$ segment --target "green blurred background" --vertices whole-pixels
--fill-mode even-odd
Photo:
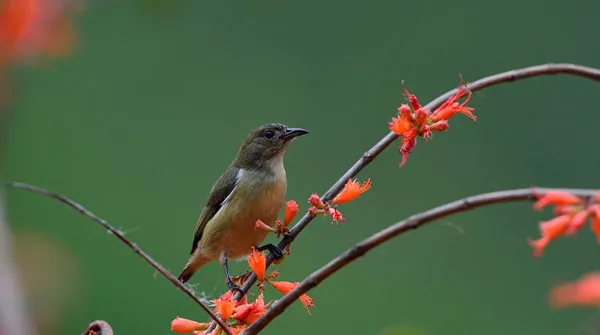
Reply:
[[[76,21],[78,41],[75,52],[64,59],[14,73],[15,93],[13,116],[4,155],[4,179],[36,184],[75,199],[119,228],[171,271],[178,272],[188,257],[193,228],[213,182],[230,162],[247,130],[272,120],[311,130],[311,134],[296,141],[286,156],[290,199],[296,199],[304,211],[308,194],[326,190],[348,167],[387,132],[387,123],[403,100],[401,81],[425,102],[457,85],[461,73],[469,82],[493,73],[544,62],[570,62],[600,67],[597,15],[600,2],[530,1],[281,1],[137,1],[92,2]],[[588,320],[600,317],[597,310],[576,309],[556,311],[547,306],[547,291],[554,285],[598,269],[600,249],[587,229],[575,238],[556,240],[541,259],[533,259],[526,238],[538,236],[537,221],[548,219],[550,213],[534,213],[528,203],[495,206],[457,215],[400,237],[372,251],[310,292],[317,306],[310,318],[298,302],[266,329],[265,334],[345,333],[350,334],[572,334],[582,328],[600,330]],[[327,220],[316,219],[294,243],[291,257],[279,267],[283,280],[298,281],[359,240],[411,214],[468,195],[502,189],[533,186],[598,188],[598,84],[578,77],[548,76],[500,86],[473,95],[477,124],[460,115],[451,121],[451,130],[419,145],[401,170],[395,143],[358,176],[373,179],[374,187],[353,204],[342,207],[347,222],[332,227]],[[176,316],[202,320],[207,317],[198,307],[117,240],[88,219],[51,200],[23,191],[7,191],[9,218],[35,315],[54,324],[55,334],[79,334],[92,319],[107,319],[119,334],[169,334],[170,321]],[[195,289],[212,298],[226,290],[219,264],[210,264],[192,279]],[[246,262],[233,264],[234,273],[246,270]],[[265,298],[277,299],[280,295],[271,288]]]

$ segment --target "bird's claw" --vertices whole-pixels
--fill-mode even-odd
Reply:
[[[243,290],[230,279],[228,279],[227,283],[228,287],[232,292],[232,293],[239,292],[243,297],[244,293]]]
[[[267,244],[257,248],[258,251],[269,250],[270,253],[273,254],[274,258],[277,260],[281,259],[283,256],[283,251],[277,245],[273,244]]]
[[[279,260],[280,259],[283,257],[283,252],[278,246],[274,245],[273,244],[274,248],[269,251],[274,255],[275,259]]]

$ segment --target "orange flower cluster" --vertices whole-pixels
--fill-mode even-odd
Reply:
[[[252,249],[252,253],[248,260],[249,266],[257,276],[259,281],[266,281],[283,294],[287,294],[298,285],[298,282],[294,283],[278,281],[272,281],[279,278],[279,272],[275,271],[265,277],[266,269],[266,258],[264,252],[260,253],[255,249]],[[300,300],[309,314],[310,315],[309,307],[315,307],[312,298],[305,294],[300,297]]]
[[[247,326],[254,322],[267,311],[267,308],[271,302],[265,304],[263,294],[265,281],[284,294],[286,294],[299,284],[275,280],[279,278],[279,273],[275,271],[266,276],[266,259],[265,252],[260,252],[254,248],[252,248],[248,261],[249,266],[256,275],[259,282],[258,287],[261,292],[254,302],[248,303],[247,294],[239,301],[233,300],[233,292],[229,291],[221,296],[217,299],[211,300],[215,307],[214,312],[219,314],[220,318],[229,325],[230,330],[234,335],[240,332]],[[282,224],[278,219],[275,223],[275,227],[271,227],[260,220],[255,221],[255,229],[262,229],[279,234],[285,234],[289,231],[287,228],[299,212],[298,205],[293,199],[285,203],[284,219]],[[208,327],[206,323],[200,323],[195,321],[177,317],[171,324],[171,330],[175,332],[208,335],[218,335],[218,327],[209,333],[205,334],[204,330]],[[304,294],[300,298],[300,300],[310,315],[309,307],[315,307],[313,300],[308,295]],[[247,274],[234,278],[234,282],[241,286],[247,278]],[[284,256],[289,255],[289,247],[287,247]]]
[[[265,313],[271,302],[265,304],[263,295],[264,287],[263,283],[259,284],[260,295],[253,302],[249,303],[246,295],[239,301],[233,300],[233,291],[228,291],[217,299],[211,300],[215,307],[214,312],[219,314],[220,318],[228,324],[230,330],[234,335],[244,330],[246,326],[252,324]],[[284,294],[288,293],[300,284],[297,282],[294,283],[282,281],[274,281],[279,278],[279,273],[275,271],[265,277],[266,263],[265,252],[260,253],[253,248],[249,261],[249,265],[256,274],[260,281],[266,281],[277,290]],[[171,322],[171,330],[178,333],[190,333],[198,335],[217,335],[219,327],[207,334],[205,331],[208,327],[209,323],[202,323],[178,317]],[[313,299],[306,294],[302,294],[299,299],[310,316],[311,314],[310,309],[315,307]],[[246,277],[242,275],[239,284],[242,285]]]
[[[589,217],[591,220],[591,229],[596,235],[600,244],[600,191],[594,199],[585,199],[563,191],[551,191],[544,194],[539,194],[535,196],[539,199],[533,206],[535,210],[540,210],[549,205],[555,205],[554,214],[557,215],[553,219],[540,223],[539,227],[541,232],[541,237],[536,240],[528,240],[534,251],[534,257],[540,257],[548,244],[553,240],[564,235],[572,235],[582,228]]]
[[[402,157],[400,168],[405,164],[408,156],[415,147],[417,142],[417,137],[421,137],[428,141],[432,137],[432,131],[442,132],[449,128],[448,120],[459,112],[476,121],[476,117],[472,114],[473,108],[465,106],[471,98],[471,91],[462,83],[462,76],[459,86],[455,95],[451,97],[438,108],[433,113],[420,104],[416,96],[412,94],[404,87],[404,91],[410,104],[402,104],[398,109],[398,118],[393,117],[391,122],[387,122],[391,131],[398,135],[402,143],[400,150]],[[461,103],[457,102],[466,95],[466,99]]]
[[[576,282],[564,284],[556,287],[550,292],[550,300],[553,307],[562,308],[573,306],[592,307],[600,307],[600,273],[591,273],[583,276],[578,280]]]
[[[244,330],[246,326],[256,321],[260,316],[266,312],[266,308],[271,302],[265,305],[262,293],[252,303],[248,303],[246,295],[239,301],[233,300],[233,292],[229,291],[217,299],[211,300],[215,307],[214,312],[219,314],[222,320],[229,323],[229,329],[234,335]],[[216,328],[208,334],[204,332],[208,327],[210,323],[202,323],[178,317],[171,322],[171,330],[177,333],[190,333],[198,335],[217,335],[219,328]]]
[[[311,216],[315,216],[320,214],[329,215],[332,219],[332,224],[336,224],[345,220],[340,212],[336,208],[331,206],[330,204],[337,205],[347,203],[355,199],[363,193],[367,191],[373,185],[370,178],[362,183],[354,181],[350,178],[343,188],[331,202],[331,204],[321,201],[323,200],[316,194],[312,194],[308,199],[308,201],[311,206],[308,211]]]

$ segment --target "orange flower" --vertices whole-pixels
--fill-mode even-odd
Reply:
[[[392,117],[392,122],[388,122],[389,128],[392,132],[396,133],[401,138],[402,144],[400,151],[402,155],[402,161],[400,165],[402,167],[406,162],[408,155],[416,145],[416,137],[418,136],[417,125],[415,125],[415,118],[412,114],[410,107],[403,103],[398,109],[399,117],[397,118]],[[406,94],[408,95],[409,99],[414,98],[415,103],[418,105],[418,101],[415,96],[411,94],[405,89]]]
[[[287,294],[299,285],[298,281],[294,283],[289,282],[285,282],[279,281],[281,282],[269,282],[272,286],[283,294]],[[314,308],[315,306],[314,302],[312,298],[306,294],[302,294],[299,299],[303,305],[305,310],[306,310],[310,316],[311,314],[309,307]]]
[[[220,296],[219,300],[232,300],[233,298],[233,292],[229,290],[227,292]],[[236,306],[247,303],[247,295],[244,295],[238,302],[237,300]],[[243,283],[241,283],[237,282],[238,285],[243,285]],[[236,282],[235,279],[234,282]]]
[[[62,0],[5,0],[0,3],[0,67],[7,64],[23,58],[31,58],[40,54],[59,55],[66,53],[74,42],[74,31],[66,15],[69,9],[69,2]]]
[[[543,237],[548,237],[554,239],[562,235],[566,230],[571,222],[571,215],[563,215],[552,219],[548,221],[542,222],[540,224],[540,229]]]
[[[191,333],[195,331],[201,331],[207,329],[209,325],[208,323],[201,323],[191,320],[183,318],[177,317],[171,322],[171,330],[177,333]]]
[[[408,156],[415,147],[417,142],[417,137],[421,137],[427,140],[431,138],[433,131],[441,132],[446,131],[449,127],[447,120],[454,115],[458,113],[464,114],[475,121],[476,119],[472,112],[473,108],[465,106],[471,97],[471,92],[463,85],[461,76],[461,81],[456,94],[451,97],[432,113],[426,108],[419,103],[417,97],[404,88],[404,91],[410,104],[402,104],[398,109],[398,117],[392,117],[392,121],[388,123],[389,129],[396,134],[397,134],[402,143],[400,150],[402,157],[400,167],[404,166]],[[458,100],[467,95],[467,97],[463,102],[459,104]]]
[[[583,276],[576,282],[564,284],[556,287],[551,291],[550,296],[551,303],[554,307],[563,308],[571,306],[594,307],[600,306],[600,273],[591,273]]]
[[[230,299],[232,298],[227,298],[227,294],[226,294],[217,299],[212,300],[215,306],[214,312],[219,313],[222,320],[226,320],[230,318],[237,303],[237,301]]]
[[[298,213],[299,211],[298,204],[293,200],[289,200],[291,201],[286,202],[285,207],[284,217],[284,221],[283,225],[287,227],[294,219]]]
[[[447,120],[456,114],[461,113],[472,119],[474,121],[476,121],[476,117],[472,114],[473,108],[465,106],[470,99],[472,94],[470,90],[464,86],[461,78],[460,83],[456,94],[450,98],[445,102],[437,109],[433,113],[430,118],[431,122],[436,122],[442,120]],[[467,97],[460,105],[457,101],[467,94]]]
[[[595,233],[597,240],[597,241],[600,245],[600,205],[597,204],[590,207],[589,210],[591,218],[591,228],[594,233]]]
[[[550,191],[543,194],[539,194],[535,196],[539,199],[534,205],[534,209],[539,211],[544,207],[548,205],[564,206],[565,205],[573,205],[578,204],[583,202],[583,199],[580,198],[567,192],[559,191]]]
[[[340,204],[349,202],[357,198],[361,194],[367,191],[372,185],[371,178],[368,179],[363,183],[352,181],[352,179],[350,178],[340,193],[331,201],[335,204]]]
[[[392,121],[388,123],[390,130],[398,135],[404,135],[413,128],[414,118],[411,111],[410,107],[406,104],[402,104],[398,109],[399,114],[399,118],[392,117]]]
[[[418,110],[422,108],[421,104],[418,102],[418,98],[413,94],[411,94],[403,85],[403,89],[408,100],[411,104],[411,106],[414,111]]]
[[[553,212],[555,216],[559,216],[565,214],[572,214],[581,211],[581,206],[577,205],[557,205],[556,207],[555,205]]]
[[[235,319],[247,325],[254,323],[256,320],[266,312],[266,307],[262,293],[261,293],[253,303],[241,305],[235,308],[234,313],[232,316]]]
[[[591,228],[594,233],[595,233],[597,240],[597,241],[600,245],[600,217],[596,216],[597,217],[593,217],[591,224]]]
[[[447,121],[445,120],[440,120],[442,121],[433,122],[435,123],[431,124],[430,129],[432,131],[442,132],[447,130],[449,127],[449,125]]]
[[[252,248],[250,257],[248,258],[248,262],[250,267],[257,276],[259,281],[264,281],[265,274],[266,270],[266,259],[264,251],[260,253],[254,248]]]
[[[407,160],[408,156],[416,146],[418,132],[414,129],[410,129],[412,130],[406,133],[408,134],[404,136],[402,140],[402,144],[399,150],[402,156],[402,158],[401,162],[399,166],[401,167],[405,165]]]
[[[571,221],[567,230],[565,234],[568,235],[572,235],[576,233],[584,225],[586,220],[588,216],[588,210],[582,210],[575,212],[572,216]]]
[[[541,238],[537,240],[528,240],[529,244],[533,247],[534,251],[534,257],[540,257],[543,251],[548,244],[553,240],[562,235],[566,232],[570,225],[572,220],[572,215],[566,214],[554,218],[548,221],[540,223]]]
[[[246,325],[240,325],[240,326],[229,328],[232,334],[235,335],[236,335],[243,331],[246,327]]]

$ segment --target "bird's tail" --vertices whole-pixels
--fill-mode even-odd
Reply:
[[[195,273],[196,269],[191,266],[191,264],[187,264],[183,269],[179,275],[177,279],[183,283],[186,283],[193,275]]]
[[[210,261],[210,259],[208,259],[201,257],[192,257],[185,266],[181,272],[178,277],[178,280],[182,282],[182,283],[186,283],[194,274],[197,270]]]

